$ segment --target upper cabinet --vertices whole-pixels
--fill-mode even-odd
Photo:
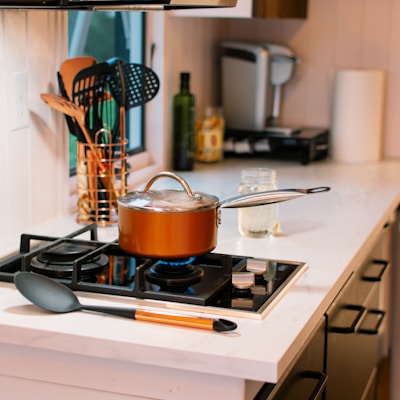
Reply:
[[[233,8],[201,9],[191,10],[184,10],[174,11],[174,15],[192,17],[208,17],[231,18],[282,18],[304,19],[307,18],[307,0],[237,0],[237,5]]]
[[[294,18],[303,19],[307,18],[307,0],[253,0],[253,9],[252,16],[260,18]]]

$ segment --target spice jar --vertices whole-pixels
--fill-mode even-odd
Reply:
[[[240,233],[245,236],[259,238],[269,236],[276,235],[279,229],[279,209],[278,204],[270,204],[266,205],[242,208],[238,208],[238,228]],[[265,168],[248,168],[241,171],[241,182],[238,191],[238,195],[273,190],[277,190],[277,185],[276,170]]]
[[[207,107],[205,113],[205,119],[197,123],[196,130],[196,144],[195,157],[196,161],[207,162],[216,162],[223,159],[223,144],[225,124],[222,108],[216,107]]]

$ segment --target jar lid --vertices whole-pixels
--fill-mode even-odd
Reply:
[[[246,168],[241,171],[241,177],[242,181],[249,182],[249,183],[254,182],[270,181],[274,181],[276,178],[276,172],[274,169],[264,168]]]

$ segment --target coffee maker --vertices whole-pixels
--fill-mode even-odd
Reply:
[[[231,129],[251,131],[266,131],[273,133],[291,134],[296,128],[282,126],[280,122],[281,100],[282,87],[292,78],[299,60],[289,47],[272,43],[252,43],[232,41],[221,42],[222,102],[224,110],[227,128]]]
[[[283,86],[292,79],[299,61],[291,49],[286,46],[270,43],[254,43],[231,41],[221,43],[221,80],[222,104],[224,112],[226,125],[224,140],[224,152],[225,156],[242,157],[261,157],[290,160],[298,160],[303,164],[326,158],[328,154],[329,130],[323,127],[300,127],[283,125],[280,120],[281,106],[281,96]]]

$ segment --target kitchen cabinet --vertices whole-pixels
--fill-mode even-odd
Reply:
[[[390,312],[391,250],[391,244],[394,224],[390,221],[384,227],[379,239],[370,251],[359,269],[352,274],[329,308],[306,344],[279,383],[275,385],[265,383],[254,400],[318,400],[322,399],[331,400],[377,399],[377,387],[379,378],[378,367],[383,358],[388,357],[390,340],[388,319]],[[387,385],[387,381],[380,384]]]
[[[327,383],[327,376],[324,372],[325,338],[325,317],[322,317],[315,330],[298,356],[279,383],[275,385],[269,384],[265,384],[258,393],[254,400],[321,400]]]
[[[307,0],[253,0],[253,17],[262,18],[288,18],[303,19],[307,17]]]
[[[391,246],[391,250],[393,265],[391,279],[386,283],[391,286],[390,299],[386,298],[384,301],[390,301],[391,306],[390,315],[391,319],[390,330],[390,337],[393,338],[391,342],[389,337],[390,349],[390,399],[396,399],[400,398],[400,380],[398,380],[400,368],[400,343],[398,339],[400,334],[400,295],[399,291],[400,283],[400,245],[400,208],[399,206],[395,221],[393,225],[393,232]]]
[[[236,7],[232,8],[208,9],[184,10],[174,11],[174,15],[178,16],[197,17],[209,17],[232,18],[251,18],[282,19],[286,18],[295,19],[303,19],[307,18],[307,10],[308,0],[238,0]]]
[[[381,337],[386,333],[383,322],[387,314],[388,304],[383,300],[385,293],[384,279],[390,274],[390,263],[388,258],[383,259],[377,258],[383,254],[382,249],[390,232],[390,223],[384,229],[381,237],[365,259],[360,268],[352,274],[327,311],[326,372],[328,376],[328,383],[326,391],[326,400],[345,399],[374,399],[377,388],[378,366],[381,357],[380,348]]]

